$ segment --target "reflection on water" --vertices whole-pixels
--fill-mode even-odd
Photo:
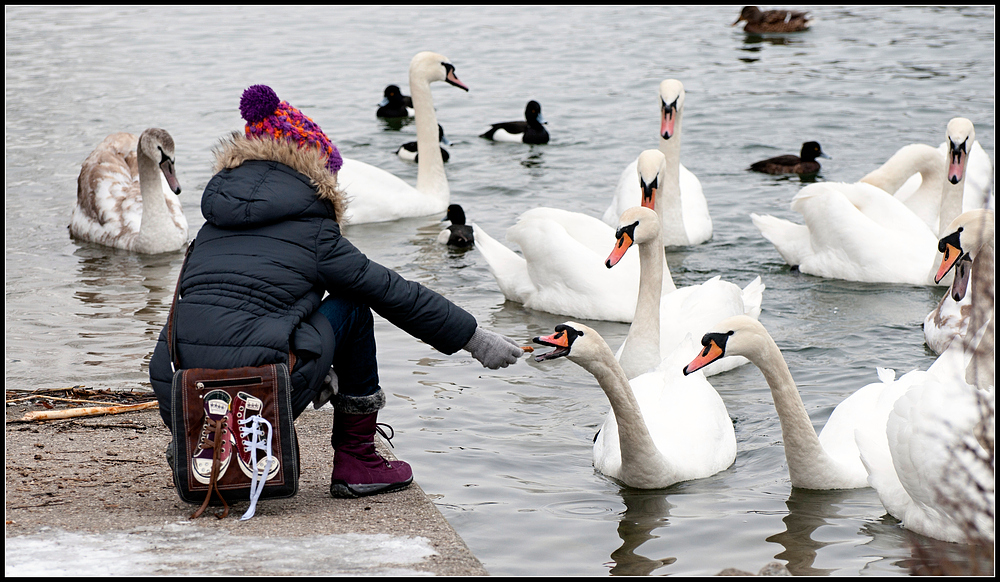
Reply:
[[[643,543],[659,537],[652,533],[654,529],[669,525],[670,508],[676,507],[668,501],[667,494],[662,490],[643,490],[624,488],[620,492],[626,507],[617,529],[619,537],[623,540],[622,545],[610,554],[615,565],[610,570],[610,574],[627,576],[646,575],[663,566],[672,564],[677,561],[676,557],[651,558],[635,553]]]
[[[854,495],[852,490],[816,491],[794,488],[786,502],[789,512],[782,520],[786,526],[786,531],[767,537],[766,541],[780,544],[786,549],[774,557],[788,562],[786,566],[793,575],[805,575],[814,576],[831,574],[835,570],[814,568],[813,564],[817,555],[817,551],[833,542],[825,542],[812,539],[812,535],[819,527],[831,524],[833,520],[840,517],[837,506]]]
[[[73,255],[78,258],[76,282],[72,296],[81,303],[75,315],[83,320],[77,331],[83,357],[79,362],[87,366],[102,367],[130,360],[138,362],[140,370],[147,365],[160,330],[165,322],[173,296],[175,277],[171,274],[183,257],[182,252],[157,255],[140,255],[88,243],[81,243]]]
[[[78,280],[80,284],[73,295],[88,308],[83,312],[77,314],[83,317],[105,317],[111,313],[124,312],[159,330],[163,323],[161,314],[169,309],[173,294],[170,273],[180,253],[167,253],[159,255],[140,255],[85,243],[73,254],[80,259],[78,265]],[[137,288],[135,283],[141,284],[142,289]]]
[[[765,34],[745,33],[744,44],[741,50],[750,51],[757,51],[761,50],[760,44],[768,44],[777,46],[794,45],[801,45],[805,42],[797,36],[800,35]]]
[[[415,123],[415,118],[411,117],[403,117],[401,118],[378,118],[383,127],[383,131],[398,131],[405,127]],[[415,141],[415,135],[414,138],[400,143],[401,146],[406,141]],[[374,112],[372,114],[374,117]]]

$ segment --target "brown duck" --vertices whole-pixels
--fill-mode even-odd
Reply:
[[[816,161],[816,157],[829,158],[827,154],[823,153],[818,142],[811,141],[803,143],[799,156],[789,155],[784,155],[753,163],[749,169],[753,171],[771,174],[811,174],[819,172],[820,164]]]
[[[785,10],[771,10],[761,11],[757,6],[747,6],[742,9],[739,19],[731,25],[736,26],[740,21],[747,21],[743,31],[750,33],[780,33],[799,32],[808,29],[811,24],[811,20],[806,12]]]

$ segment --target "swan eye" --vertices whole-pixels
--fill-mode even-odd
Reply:
[[[629,225],[623,226],[618,228],[616,232],[616,237],[618,240],[617,246],[620,248],[624,242],[624,236],[627,235],[630,239],[634,240],[634,231],[640,222],[636,221]]]
[[[960,254],[962,249],[960,239],[960,234],[964,229],[960,227],[957,231],[939,240],[938,251],[944,254],[949,246],[955,248]]]

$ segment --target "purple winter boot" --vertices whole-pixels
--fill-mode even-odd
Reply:
[[[375,447],[375,431],[383,432],[376,426],[377,412],[366,414],[348,414],[336,409],[334,422],[332,442],[335,449],[334,460],[330,491],[334,498],[353,498],[402,489],[412,482],[412,472],[409,465],[402,461],[389,461],[380,456]]]

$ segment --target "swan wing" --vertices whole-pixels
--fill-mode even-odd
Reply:
[[[689,244],[697,244],[707,241],[712,237],[713,227],[706,200],[702,190],[700,180],[682,164],[679,164],[682,208],[685,231],[688,233]]]
[[[896,401],[888,419],[886,430],[894,468],[901,484],[909,499],[900,518],[907,529],[942,540],[960,542],[967,540],[960,521],[966,521],[992,542],[994,534],[993,516],[995,483],[991,464],[983,461],[990,457],[976,438],[976,428],[984,413],[991,414],[994,407],[993,394],[980,391],[956,378],[944,381],[930,374],[928,380],[908,391]]]
[[[472,223],[474,234],[474,246],[483,256],[487,263],[487,266],[507,300],[523,303],[535,293],[535,287],[528,276],[527,265],[525,259],[490,236],[476,224]]]
[[[920,218],[907,209],[903,203],[879,189],[866,184],[822,183],[808,185],[793,198],[792,209],[802,214],[808,234],[807,253],[788,246],[802,242],[805,232],[786,226],[766,232],[765,228],[774,226],[780,219],[771,219],[764,229],[755,217],[754,222],[785,258],[802,259],[797,264],[802,272],[824,277],[873,282],[895,282],[922,285],[933,283],[932,271],[937,255],[937,240]]]
[[[613,269],[606,268],[604,262],[614,245],[614,232],[595,218],[579,215],[569,220],[559,220],[552,217],[573,214],[553,209],[535,209],[525,213],[507,232],[507,240],[518,245],[526,261],[528,275],[536,292],[524,302],[526,307],[556,313],[591,319],[630,322],[633,316],[638,295],[639,266],[638,256],[626,257]],[[600,229],[589,230],[589,237],[574,228],[578,220]],[[604,248],[598,254],[594,248]]]
[[[660,309],[661,322],[671,322],[660,326],[660,343],[661,357],[665,358],[676,352],[687,335],[700,338],[722,320],[737,315],[747,315],[755,319],[759,316],[764,286],[759,276],[743,289],[716,276],[701,284],[681,288],[661,298]],[[704,375],[710,376],[733,369],[748,362],[746,358],[739,356],[728,356],[704,368]]]
[[[423,216],[445,212],[448,204],[447,197],[443,198],[426,195],[389,172],[360,161],[344,158],[343,165],[337,175],[338,184],[347,197],[348,205],[345,215],[345,222],[352,224],[383,222],[408,217]]]
[[[701,371],[685,376],[682,371],[690,359],[690,354],[698,352],[699,342],[689,333],[678,344],[676,350],[665,358],[657,368],[632,380],[631,384],[652,437],[658,448],[686,479],[706,477],[728,468],[735,461],[736,445],[734,426],[722,399]]]
[[[126,133],[116,133],[108,136],[91,152],[81,165],[81,170],[78,178],[77,203],[71,217],[70,230],[72,235],[84,240],[128,249],[132,241],[138,237],[142,214],[142,205],[136,149],[139,137]]]

